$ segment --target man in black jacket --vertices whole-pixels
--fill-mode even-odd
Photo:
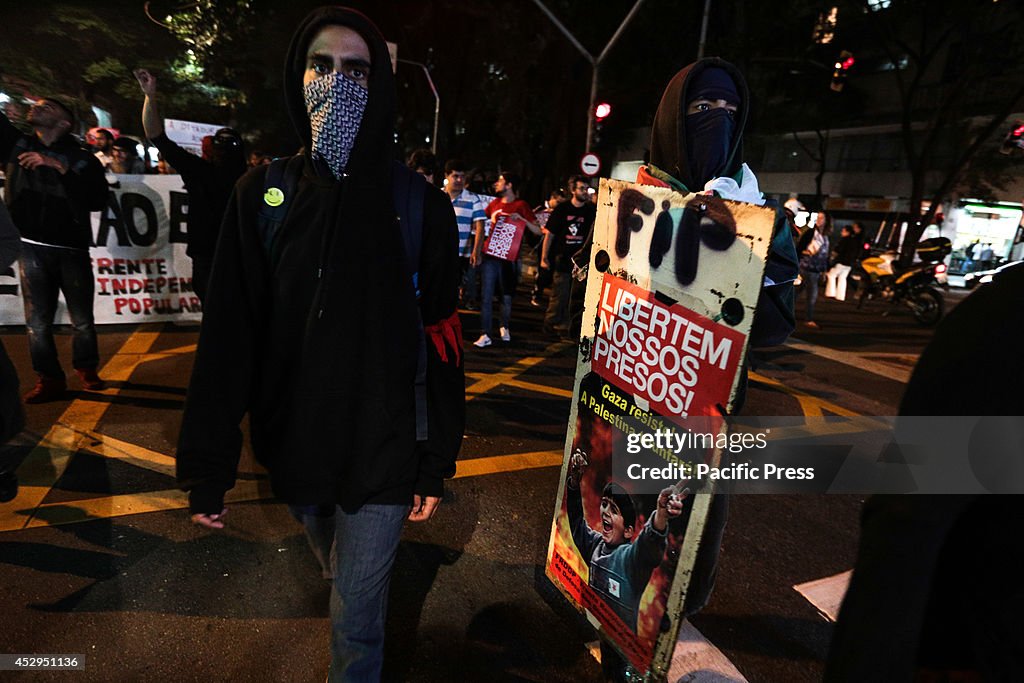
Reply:
[[[73,325],[73,365],[85,388],[91,390],[103,389],[105,384],[96,373],[99,359],[93,312],[94,280],[89,251],[92,241],[90,213],[105,208],[108,191],[101,163],[69,134],[74,127],[74,115],[66,105],[55,99],[41,99],[30,108],[27,118],[34,135],[21,134],[5,116],[0,115],[0,157],[7,160],[5,194],[6,203],[23,241],[20,269],[31,359],[39,381],[24,397],[27,404],[61,399],[66,389],[65,375],[58,358],[52,330],[59,293],[63,293]]]
[[[231,128],[222,128],[214,134],[209,156],[200,157],[188,152],[167,137],[157,104],[158,94],[156,77],[143,68],[133,71],[145,96],[142,117],[145,134],[159,151],[163,160],[170,164],[181,176],[188,194],[188,216],[187,253],[192,261],[194,290],[204,304],[220,226],[234,184],[246,170],[246,160],[242,138]]]
[[[249,411],[253,454],[269,470],[273,492],[294,507],[334,509],[335,547],[331,680],[375,681],[381,674],[386,589],[404,519],[419,521],[430,519],[443,495],[443,478],[453,476],[465,418],[461,333],[456,309],[459,281],[456,223],[450,200],[412,171],[392,161],[396,97],[387,45],[371,21],[355,11],[337,7],[317,9],[304,20],[293,37],[285,67],[285,102],[304,146],[294,188],[266,187],[268,166],[253,169],[237,183],[222,226],[177,453],[178,480],[189,495],[193,522],[210,528],[223,528],[224,494],[234,486],[241,445],[240,420]],[[408,263],[394,198],[395,181],[418,185],[423,197],[421,253],[418,266]],[[288,210],[268,250],[261,233],[260,206],[288,202]],[[426,435],[421,435],[415,386],[421,350],[426,353]]]

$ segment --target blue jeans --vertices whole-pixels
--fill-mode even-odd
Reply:
[[[478,276],[479,267],[471,265],[469,257],[460,257],[460,263],[462,271],[461,288],[461,304],[476,304],[479,295]]]
[[[329,552],[334,577],[330,601],[330,614],[332,625],[330,681],[334,683],[362,683],[380,680],[383,663],[383,652],[388,586],[404,522],[410,510],[409,505],[365,505],[352,515],[337,507],[333,517],[325,517],[315,509],[290,506],[291,513],[306,527],[307,536],[319,559],[325,553],[324,531],[333,521],[335,542]]]
[[[89,251],[44,246],[23,242],[20,260],[20,271],[30,352],[33,368],[40,375],[51,378],[64,378],[64,373],[59,361],[53,334],[53,323],[57,309],[59,292],[63,294],[73,326],[72,361],[75,369],[96,369],[99,359],[93,311],[94,280]]]
[[[807,294],[806,319],[808,323],[814,320],[814,310],[819,292],[819,284],[821,273],[802,270],[801,275],[802,282]]]
[[[483,334],[490,334],[493,318],[493,297],[496,290],[501,294],[500,322],[502,327],[509,328],[512,304],[512,295],[515,291],[517,276],[516,269],[518,264],[484,255],[480,268],[482,281],[482,291],[480,304],[481,318],[481,330]]]

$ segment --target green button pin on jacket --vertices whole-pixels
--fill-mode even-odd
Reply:
[[[266,204],[272,207],[276,207],[282,204],[284,200],[284,194],[282,190],[276,187],[271,187],[266,190],[263,198]]]

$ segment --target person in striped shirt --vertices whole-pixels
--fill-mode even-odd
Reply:
[[[474,309],[477,304],[477,268],[471,265],[471,258],[474,236],[485,221],[485,205],[478,195],[466,189],[466,166],[461,160],[451,159],[445,165],[445,189],[451,199],[457,220],[459,239],[459,254],[462,270],[461,302],[466,309]]]

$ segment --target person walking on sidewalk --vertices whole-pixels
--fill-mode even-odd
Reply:
[[[20,271],[32,367],[38,376],[37,384],[24,397],[25,403],[41,403],[63,398],[67,387],[65,375],[59,360],[53,333],[59,295],[63,293],[73,327],[72,364],[84,387],[89,390],[102,390],[106,384],[97,374],[99,356],[94,317],[94,278],[89,250],[93,240],[89,212],[105,209],[108,192],[103,167],[94,155],[82,147],[71,134],[76,119],[70,108],[58,100],[47,98],[34,103],[26,116],[34,134],[23,134],[0,113],[0,158],[6,159],[5,201],[22,240]]]

